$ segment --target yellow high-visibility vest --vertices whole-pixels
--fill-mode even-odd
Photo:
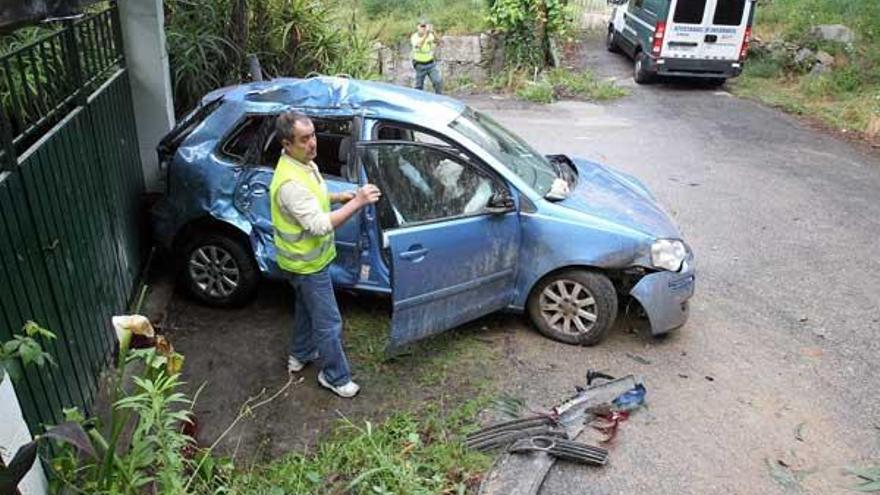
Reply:
[[[314,236],[293,219],[289,219],[281,212],[278,195],[281,186],[290,181],[294,181],[306,187],[318,200],[323,212],[327,213],[331,212],[331,203],[325,182],[317,178],[302,164],[283,153],[278,161],[270,187],[271,214],[274,233],[274,243],[276,250],[276,260],[280,268],[286,271],[299,274],[310,274],[320,271],[332,262],[336,255],[333,232],[322,236]]]

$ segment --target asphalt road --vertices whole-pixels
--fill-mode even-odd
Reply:
[[[845,494],[855,481],[842,468],[880,461],[880,377],[878,373],[880,304],[880,159],[870,151],[821,133],[780,112],[714,89],[684,84],[637,87],[631,83],[629,60],[594,47],[587,52],[585,64],[631,88],[632,95],[607,105],[566,101],[543,107],[488,97],[472,97],[467,102],[488,112],[545,153],[566,153],[611,165],[643,179],[674,216],[697,255],[697,291],[688,325],[660,340],[617,328],[603,344],[588,349],[553,343],[526,329],[511,333],[507,390],[537,406],[550,406],[574,390],[587,368],[642,375],[647,385],[649,406],[625,422],[611,447],[610,464],[603,469],[557,464],[544,483],[542,494]]]

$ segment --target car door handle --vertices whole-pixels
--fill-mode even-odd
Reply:
[[[410,247],[408,251],[403,252],[400,254],[400,258],[406,260],[413,261],[417,262],[422,260],[428,252],[429,250],[425,248],[420,245],[415,245]]]

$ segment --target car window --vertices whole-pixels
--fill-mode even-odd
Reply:
[[[374,134],[374,138],[380,140],[396,140],[409,141],[440,146],[456,147],[453,143],[439,136],[416,129],[388,122],[383,122],[378,125]]]
[[[678,0],[674,16],[674,23],[697,24],[701,24],[703,19],[705,9],[707,0]]]
[[[717,25],[738,26],[742,23],[746,0],[718,0],[713,19],[713,23]]]
[[[258,139],[265,117],[259,116],[251,116],[243,120],[228,136],[221,146],[221,154],[228,159],[236,163],[240,164],[245,162],[248,152]]]
[[[317,155],[314,160],[322,174],[337,177],[349,177],[347,165],[348,165],[350,156],[352,128],[352,119],[343,118],[328,118],[312,117],[317,140]],[[276,137],[274,130],[274,115],[269,126],[270,131],[264,139],[262,157],[260,161],[263,166],[274,168],[282,152],[282,148]]]
[[[493,179],[473,165],[440,148],[404,143],[385,143],[364,148],[362,156],[367,176],[383,190],[383,198],[378,206],[380,220],[384,229],[444,219],[484,213],[492,195],[502,188]]]
[[[507,168],[518,176],[538,193],[543,196],[549,192],[558,174],[552,163],[545,157],[530,147],[523,139],[506,129],[486,115],[468,108],[451,123],[450,127],[472,141],[478,146],[489,153]]]

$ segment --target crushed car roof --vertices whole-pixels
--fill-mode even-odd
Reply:
[[[282,78],[233,86],[213,91],[204,97],[203,103],[221,97],[227,100],[238,101],[263,111],[277,111],[288,107],[335,110],[351,110],[356,113],[362,113],[409,121],[439,121],[445,124],[457,117],[465,108],[465,104],[444,96],[385,83],[336,77],[321,76],[307,79]]]

